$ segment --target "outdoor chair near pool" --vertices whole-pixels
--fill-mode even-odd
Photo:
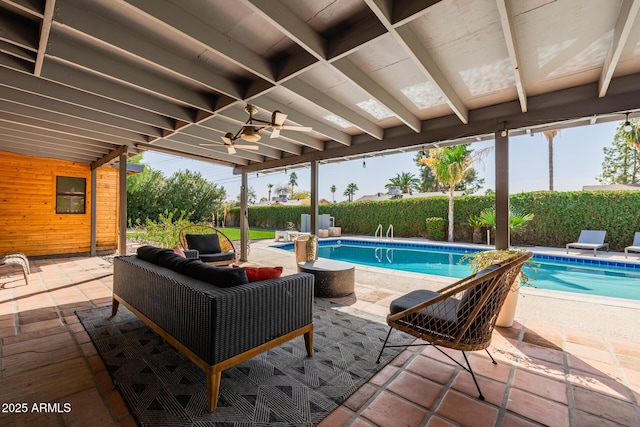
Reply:
[[[635,232],[634,237],[634,239],[632,245],[630,246],[625,247],[624,251],[625,255],[625,258],[627,258],[628,254],[629,251],[636,252],[640,252],[640,232]]]
[[[593,250],[595,257],[598,250],[603,248],[609,251],[609,244],[604,242],[606,235],[606,231],[602,230],[582,230],[580,234],[577,242],[569,243],[566,246],[566,252],[569,253],[569,248],[584,249]]]
[[[214,265],[228,265],[234,263],[237,257],[237,253],[232,241],[223,232],[216,228],[205,225],[193,225],[182,228],[179,232],[179,239],[180,245],[188,258],[197,258],[206,263]]]
[[[387,323],[391,327],[378,357],[378,364],[385,347],[404,347],[408,345],[391,345],[387,342],[394,328],[427,342],[407,346],[431,345],[466,371],[470,373],[477,388],[480,401],[484,398],[465,352],[469,351],[486,350],[493,364],[497,363],[487,349],[491,343],[491,339],[497,317],[511,287],[524,264],[533,254],[528,251],[513,256],[497,264],[492,265],[468,277],[437,291],[423,290],[415,290],[391,302]],[[466,366],[443,351],[440,347],[462,351]]]

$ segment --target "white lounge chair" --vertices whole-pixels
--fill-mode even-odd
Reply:
[[[608,252],[609,248],[608,243],[603,243],[606,236],[606,231],[602,230],[582,230],[580,234],[579,238],[577,242],[569,243],[566,246],[566,250],[568,254],[569,248],[586,249],[593,250],[595,256],[598,249],[605,248]]]
[[[625,253],[625,258],[627,258],[628,254],[629,251],[638,252],[640,252],[640,232],[635,232],[634,237],[633,244],[630,246],[625,247],[624,251]]]

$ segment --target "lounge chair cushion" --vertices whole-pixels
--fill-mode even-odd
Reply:
[[[199,253],[199,259],[203,262],[207,263],[208,262],[228,261],[230,263],[235,260],[235,253],[231,252],[225,252],[221,253]]]
[[[221,248],[219,240],[219,236],[216,234],[188,234],[185,236],[189,249],[195,249],[199,251],[201,255],[206,254],[216,254],[221,253]]]
[[[458,316],[463,317],[470,314],[474,307],[479,303],[481,298],[486,292],[487,287],[491,284],[491,281],[486,281],[465,291],[461,299]],[[474,275],[475,280],[499,268],[500,266],[496,264],[491,264]]]
[[[406,318],[406,324],[409,324],[417,330],[421,330],[426,333],[436,333],[444,335],[454,335],[458,329],[457,315],[459,300],[452,298],[448,298],[438,303],[430,306],[422,311],[414,313]],[[440,295],[438,292],[427,290],[415,290],[391,302],[390,307],[391,314],[395,314],[432,299]]]

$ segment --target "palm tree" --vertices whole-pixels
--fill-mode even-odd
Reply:
[[[549,191],[554,191],[553,184],[553,142],[554,138],[558,135],[559,131],[557,130],[551,130],[543,132],[548,141],[548,152],[549,174]]]
[[[335,203],[335,193],[337,190],[336,186],[334,185],[333,184],[330,188],[330,190],[332,193],[332,203]]]
[[[268,185],[267,183],[268,191],[268,203],[272,202],[271,201],[271,195],[272,189],[274,186],[274,184],[269,183]]]
[[[291,197],[293,200],[294,193],[294,189],[297,184],[298,184],[297,179],[297,175],[295,172],[291,172],[290,176],[289,177],[289,184],[291,187]]]
[[[348,184],[343,194],[343,195],[348,197],[349,202],[353,201],[353,197],[355,193],[358,189],[357,185],[355,183],[352,183]]]
[[[448,241],[452,242],[454,239],[454,195],[455,187],[469,175],[473,171],[472,164],[485,155],[490,147],[475,152],[465,144],[447,147],[429,149],[429,156],[419,161],[429,167],[440,183],[448,187],[449,191],[449,206],[448,219],[449,223],[448,232]]]
[[[280,184],[276,186],[274,191],[279,195],[281,195],[286,194],[289,190],[289,188],[287,184]]]
[[[406,172],[402,172],[401,174],[399,173],[394,177],[389,179],[389,183],[385,184],[385,188],[395,187],[399,187],[402,189],[402,193],[408,193],[412,190],[419,190],[420,181],[414,174]]]

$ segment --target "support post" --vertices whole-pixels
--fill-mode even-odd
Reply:
[[[240,208],[240,230],[241,238],[240,261],[245,262],[248,260],[248,228],[248,176],[247,172],[243,172],[241,176]]]
[[[126,147],[119,156],[119,224],[118,247],[118,255],[126,255],[127,250],[126,245],[127,217],[127,161],[128,157]]]
[[[91,226],[90,235],[90,254],[92,257],[97,255],[97,182],[97,170],[92,168],[91,175],[91,196],[90,207],[91,221],[90,228]]]
[[[507,132],[495,132],[495,173],[496,193],[495,198],[496,228],[495,245],[496,249],[508,249],[510,245],[509,214],[509,140]]]
[[[310,174],[311,172],[310,181],[310,186],[311,184],[310,193],[311,201],[310,205],[311,209],[310,216],[310,230],[313,235],[318,235],[318,217],[319,213],[318,202],[318,168],[319,162],[316,160],[312,160],[311,163]]]

